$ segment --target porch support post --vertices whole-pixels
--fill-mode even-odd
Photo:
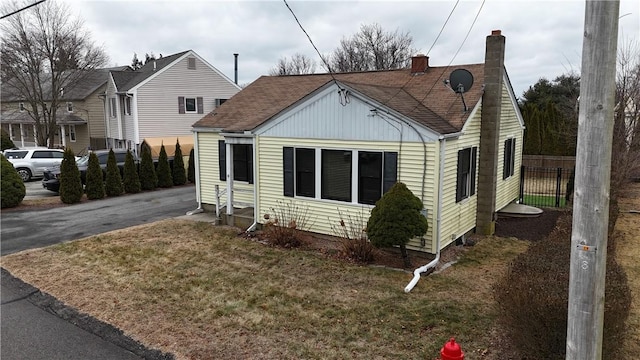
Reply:
[[[234,177],[233,154],[233,145],[227,142],[225,143],[226,149],[226,178],[227,190],[226,215],[233,215],[233,182]]]
[[[25,135],[23,125],[24,124],[20,123],[20,135],[21,147],[25,147],[24,140]]]
[[[61,142],[63,147],[66,147],[66,136],[65,125],[60,125]]]

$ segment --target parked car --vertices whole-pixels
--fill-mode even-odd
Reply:
[[[43,188],[55,192],[59,191],[60,184],[59,180],[60,174],[60,165],[50,168],[44,170],[44,177],[42,181]],[[89,159],[89,155],[86,155],[77,160],[77,165],[80,172],[82,184],[86,184],[86,175]],[[110,150],[96,150],[98,151],[93,151],[97,156],[103,172],[103,178],[106,178],[106,169],[109,151]],[[114,150],[117,164],[120,170],[121,175],[123,175],[124,167],[127,151],[125,150]],[[136,165],[138,161],[135,154],[133,154]]]
[[[11,162],[21,178],[25,183],[33,178],[39,178],[44,176],[43,172],[47,168],[58,166],[62,162],[64,155],[64,151],[60,149],[36,148],[24,148],[20,149],[13,149],[5,150],[3,154],[7,160]]]

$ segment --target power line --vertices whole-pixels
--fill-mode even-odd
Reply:
[[[0,19],[1,20],[8,17],[16,14],[46,1],[47,0],[39,0],[39,1],[12,12],[8,14],[4,15],[1,16]]]

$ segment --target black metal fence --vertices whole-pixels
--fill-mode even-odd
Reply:
[[[563,207],[567,206],[568,198],[567,193],[571,194],[573,183],[572,178],[574,169],[529,167],[521,166],[520,197],[520,203],[538,207]]]

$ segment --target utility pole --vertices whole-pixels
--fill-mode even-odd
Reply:
[[[611,160],[615,96],[616,61],[619,11],[619,0],[606,0],[596,1],[586,0],[580,93],[580,101],[575,181],[575,188],[571,250],[566,356],[566,360],[596,360],[602,358],[605,281],[606,267]]]

